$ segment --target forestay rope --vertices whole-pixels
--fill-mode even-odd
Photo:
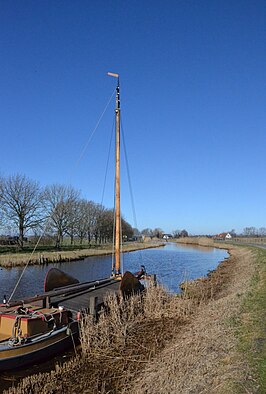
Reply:
[[[78,166],[86,151],[97,129],[108,107],[116,91],[116,88],[115,88],[110,97],[106,105],[97,122],[88,139],[84,145],[82,149],[79,157],[74,165],[72,169],[72,174],[71,172],[70,179],[72,178],[74,172]]]

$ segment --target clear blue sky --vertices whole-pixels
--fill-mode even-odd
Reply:
[[[1,141],[0,171],[2,175],[22,173],[44,185],[55,183],[71,184],[82,192],[84,197],[100,203],[113,118],[114,99],[82,159],[77,163],[81,152],[115,87],[115,80],[105,75],[107,71],[119,72],[121,76],[122,117],[139,228],[160,227],[166,231],[185,228],[191,233],[213,233],[235,229],[240,232],[245,226],[266,227],[265,205],[266,195],[265,176],[266,166],[265,99],[266,65],[266,1],[191,0],[175,1],[98,1],[0,0],[0,119]],[[123,169],[122,192],[122,210],[127,220],[134,225],[126,177]],[[113,182],[110,169],[103,205],[111,207]]]

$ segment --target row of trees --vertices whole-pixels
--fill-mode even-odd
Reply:
[[[141,231],[137,230],[139,229],[134,229],[134,235],[137,236],[143,235],[144,236],[152,238],[156,237],[157,238],[162,238],[164,233],[162,229],[160,228],[150,229],[152,228],[146,228]]]
[[[266,227],[262,227],[258,228],[254,227],[245,227],[243,230],[243,235],[246,236],[266,236]]]
[[[134,229],[134,235],[138,236],[141,235],[142,235],[153,238],[155,237],[160,239],[164,237],[165,232],[160,228],[150,229],[152,228],[146,228],[141,231],[141,233],[138,229]],[[175,230],[171,235],[175,238],[179,238],[188,237],[188,233],[185,229],[183,230]]]
[[[71,186],[67,186],[56,184],[43,188],[36,182],[23,175],[17,174],[17,175],[0,178],[0,226],[5,229],[13,227],[18,235],[18,242],[21,248],[23,248],[26,233],[37,235],[44,233],[55,238],[55,245],[58,249],[62,244],[64,236],[69,236],[72,245],[77,237],[81,245],[85,239],[90,243],[92,239],[97,243],[102,243],[111,241],[113,237],[113,210],[107,209],[101,205],[81,198],[79,192]],[[128,237],[133,237],[133,230],[129,223],[122,219],[122,234]]]

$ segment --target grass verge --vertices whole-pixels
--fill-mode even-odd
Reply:
[[[249,392],[262,394],[266,393],[266,250],[253,248],[256,255],[256,259],[257,267],[251,281],[251,286],[242,304],[240,319],[236,319],[235,325],[236,327],[236,333],[238,336],[239,350],[249,363],[251,369],[250,373],[246,377],[245,386]],[[238,388],[238,392],[242,392],[242,386]]]

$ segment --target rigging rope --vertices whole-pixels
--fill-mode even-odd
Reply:
[[[129,186],[130,195],[132,207],[134,224],[135,228],[138,228],[137,223],[136,211],[135,206],[133,192],[130,174],[129,167],[128,157],[127,152],[125,141],[124,132],[122,123],[122,119],[121,118],[121,123],[122,139],[125,157],[126,167],[128,180]]]
[[[102,195],[101,201],[101,205],[103,205],[103,202],[105,190],[107,177],[108,168],[109,164],[111,148],[113,136],[114,133],[115,117],[114,118],[112,128],[110,139],[109,145],[108,156],[106,166],[104,180]]]
[[[46,225],[45,226],[34,247],[34,248],[30,255],[27,263],[22,271],[22,272],[7,302],[7,306],[15,293],[18,286],[30,262],[32,257],[36,250],[43,236],[47,229],[51,219],[52,215],[50,215],[47,219]]]
[[[115,194],[115,178],[114,181],[114,206],[113,211],[114,215],[113,216],[113,239],[112,258],[112,274],[115,274],[115,258],[114,260],[115,254],[115,226],[116,222],[115,203],[115,199],[116,201]],[[120,245],[120,272],[122,275],[124,271],[123,262],[123,258],[122,247],[123,249],[122,240],[123,235],[122,232],[122,219],[120,214],[120,241],[119,239]]]
[[[116,88],[115,88],[110,97],[106,105],[97,122],[87,141],[82,149],[79,157],[73,167],[72,170],[70,177],[70,180],[72,177],[74,172],[78,166],[88,147],[103,117],[114,95],[116,91]]]
[[[115,265],[115,233],[116,219],[116,215],[115,208],[116,204],[115,187],[116,182],[115,181],[115,176],[114,179],[114,184],[113,189],[114,187],[113,200],[113,241],[112,258],[112,274],[116,274]]]
[[[123,242],[122,225],[122,219],[120,216],[120,253],[121,251],[120,256],[120,272],[123,276],[124,270],[124,261],[123,256],[124,258],[123,253]]]
[[[114,261],[115,253],[115,207],[113,210],[113,238],[112,255],[112,273],[114,276],[115,272],[115,265]],[[115,206],[115,197],[114,199],[114,208]]]
[[[124,133],[122,121],[122,117],[121,120],[121,128],[122,140],[124,151],[126,166],[127,175],[128,179],[129,188],[131,203],[133,215],[134,226],[137,230],[138,228],[137,219],[135,206],[134,199],[133,190],[131,180],[130,172],[129,168],[129,164],[126,146]],[[140,260],[142,264],[143,261],[143,251],[141,250],[139,250]]]

